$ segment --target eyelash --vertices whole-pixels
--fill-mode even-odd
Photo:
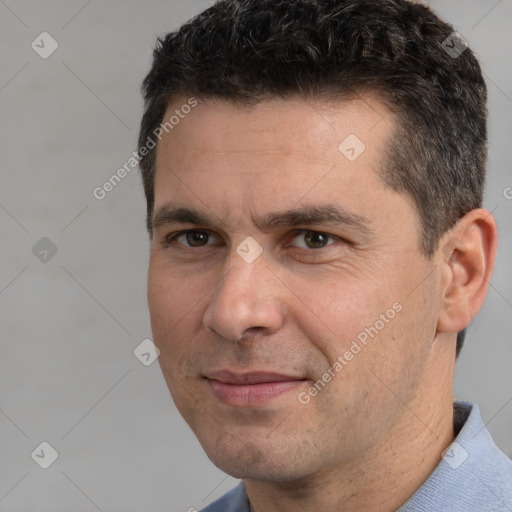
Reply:
[[[208,230],[194,229],[189,229],[176,232],[166,236],[163,244],[164,248],[168,248],[181,236],[191,233],[205,233],[210,236],[212,234]],[[346,243],[348,242],[339,237],[320,231],[311,230],[305,229],[299,229],[294,232],[292,239],[296,238],[300,234],[304,235],[308,233],[323,235],[329,239]],[[315,249],[313,248],[297,248],[301,250],[318,251],[327,248],[334,244],[330,243],[323,247]],[[181,244],[188,249],[197,249],[201,248],[208,247],[208,245],[193,247]]]

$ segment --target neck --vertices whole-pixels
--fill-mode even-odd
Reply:
[[[408,500],[425,481],[440,462],[444,451],[454,441],[453,414],[453,361],[449,361],[444,369],[432,364],[426,371],[419,390],[415,397],[407,406],[404,413],[387,433],[370,449],[348,464],[310,475],[299,482],[267,482],[251,480],[244,481],[253,512],[284,512],[300,510],[321,510],[325,512],[394,512]],[[453,345],[446,340],[437,340],[449,347]]]

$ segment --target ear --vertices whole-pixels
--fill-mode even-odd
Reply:
[[[458,221],[456,225],[443,236],[436,255],[441,269],[442,281],[440,310],[437,327],[438,332],[447,333],[457,332],[468,326],[481,307],[487,293],[495,262],[498,239],[497,229],[495,219],[489,211],[482,209],[476,209],[471,211]]]

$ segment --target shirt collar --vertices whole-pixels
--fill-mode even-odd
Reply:
[[[512,462],[499,450],[482,420],[478,406],[468,402],[454,402],[454,427],[456,432],[460,429],[454,442],[443,452],[441,461],[425,482],[416,492],[397,512],[412,512],[443,511],[447,510],[454,511],[509,510],[512,493]]]

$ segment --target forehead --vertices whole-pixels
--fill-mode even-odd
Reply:
[[[240,105],[220,99],[197,100],[198,104],[188,114],[180,116],[179,123],[163,134],[163,144],[178,150],[173,154],[179,158],[197,157],[207,152],[213,155],[222,153],[233,158],[264,152],[268,154],[274,153],[295,155],[300,158],[325,160],[339,157],[339,145],[349,135],[355,135],[368,150],[379,149],[383,138],[391,131],[393,118],[382,102],[374,97],[368,97],[335,101],[324,99],[308,99],[293,97],[287,99],[273,98],[264,100],[254,105]],[[189,101],[183,97],[172,101],[164,116],[164,124]],[[162,152],[157,150],[157,162]],[[189,143],[194,140],[194,147]],[[174,121],[178,120],[175,114]]]
[[[197,105],[186,114],[180,108],[189,102],[187,98],[179,98],[170,104],[164,117],[164,123],[174,115],[174,122],[168,132],[163,132],[157,151],[155,189],[155,211],[164,204],[177,199],[226,215],[248,211],[248,205],[259,205],[262,215],[278,206],[292,207],[301,199],[334,203],[343,195],[343,207],[355,207],[369,186],[384,189],[377,176],[387,150],[394,120],[383,104],[374,98],[333,101],[296,98],[265,100],[253,106],[241,106],[222,100],[197,100]]]

